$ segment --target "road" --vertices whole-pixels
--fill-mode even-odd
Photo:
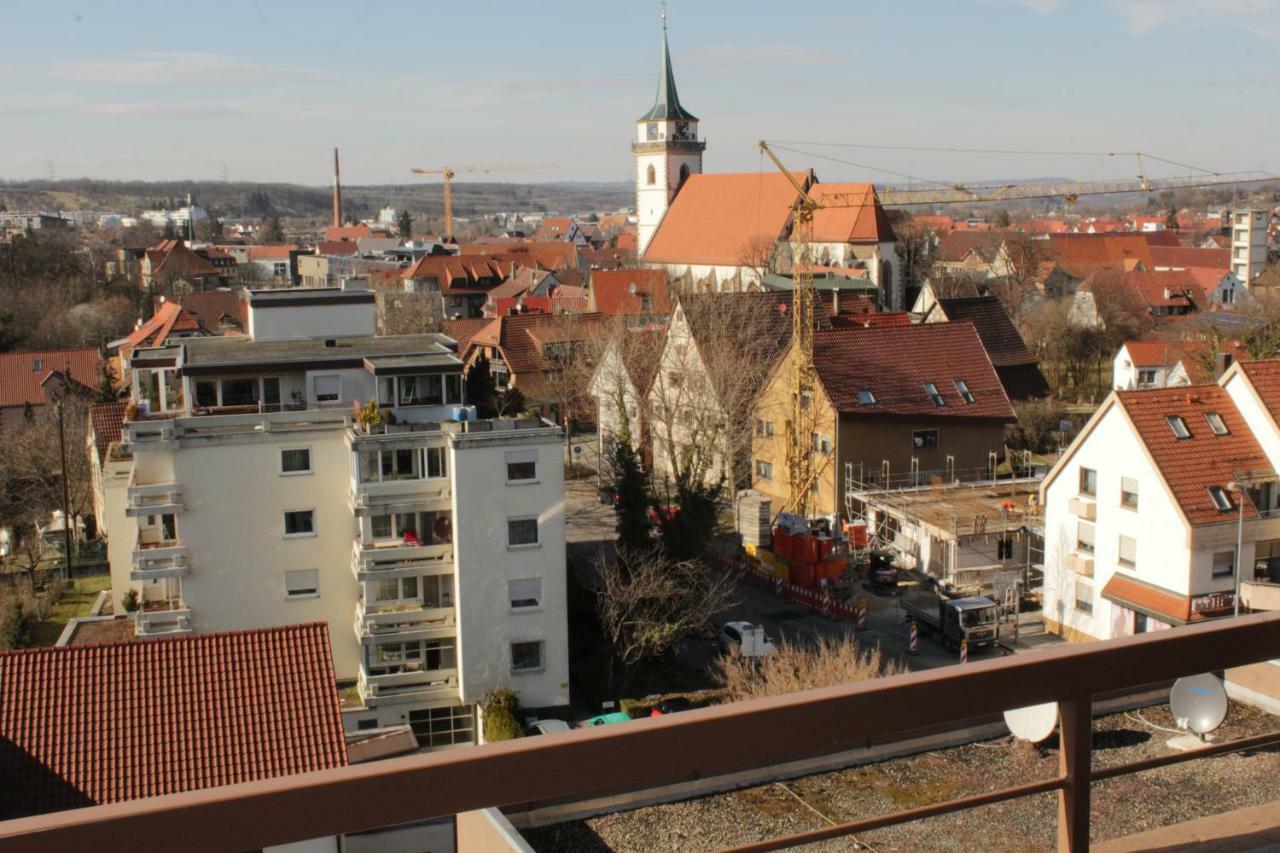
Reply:
[[[809,639],[821,636],[840,636],[856,630],[851,623],[827,618],[777,596],[768,589],[740,582],[738,586],[739,602],[718,616],[718,622],[745,621],[763,625],[769,638]],[[908,626],[902,620],[896,597],[867,593],[868,614],[866,630],[857,633],[862,644],[879,644],[884,654],[902,660],[911,670],[926,669],[958,663],[957,655],[946,652],[939,644],[920,636],[916,655],[908,654]],[[589,559],[615,539],[613,512],[608,505],[599,502],[595,477],[566,481],[566,532],[570,559]],[[1020,630],[1019,651],[1057,642],[1058,638],[1044,634],[1037,614],[1024,614]],[[706,641],[685,650],[681,659],[691,667],[706,666],[719,653],[714,643]],[[594,470],[595,436],[584,436],[573,443],[584,447],[574,458]],[[999,651],[983,650],[971,654],[970,659],[975,661],[998,655]]]

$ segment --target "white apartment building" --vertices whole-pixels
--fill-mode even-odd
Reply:
[[[1074,641],[1111,638],[1228,615],[1234,611],[1238,567],[1247,607],[1250,591],[1272,586],[1280,577],[1280,516],[1277,512],[1277,466],[1280,462],[1280,433],[1273,416],[1280,408],[1280,361],[1235,363],[1217,384],[1113,392],[1049,473],[1040,489],[1045,515],[1044,614],[1047,628]]]
[[[1231,229],[1231,272],[1248,288],[1266,267],[1269,215],[1267,211],[1258,209],[1249,209],[1232,212],[1230,221]]]
[[[446,746],[475,740],[475,703],[490,689],[509,686],[527,709],[569,704],[562,436],[558,427],[537,419],[477,420],[463,398],[462,364],[453,341],[441,335],[374,336],[374,293],[350,287],[248,293],[248,336],[187,339],[130,354],[133,394],[143,411],[125,419],[121,444],[105,460],[101,496],[117,613],[136,594],[136,631],[142,638],[322,621],[329,623],[336,679],[344,685],[344,720],[351,730],[410,723],[423,746]],[[353,411],[375,400],[383,423],[364,424]]]

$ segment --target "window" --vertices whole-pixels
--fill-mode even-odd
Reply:
[[[1212,576],[1217,577],[1230,576],[1234,574],[1235,558],[1235,554],[1233,550],[1214,552],[1212,559]]]
[[[1095,527],[1093,522],[1079,520],[1077,523],[1077,539],[1076,550],[1080,552],[1091,554],[1095,552]]]
[[[755,467],[757,477],[766,480],[772,480],[773,476],[773,466],[771,462],[761,460],[757,460]]]
[[[445,403],[450,404],[459,404],[463,403],[462,378],[461,374],[445,374],[444,378],[445,398]]]
[[[1135,538],[1120,534],[1118,548],[1118,561],[1121,566],[1132,568],[1136,566],[1137,543]]]
[[[858,400],[861,405],[873,405],[877,402],[874,393],[868,389],[863,389],[858,391]]]
[[[1224,436],[1230,433],[1220,413],[1214,412],[1206,412],[1204,416],[1209,427],[1215,436]]]
[[[357,730],[373,730],[378,728],[378,719],[374,717],[372,718],[361,719],[357,721]]]
[[[409,711],[408,717],[410,726],[421,748],[435,748],[474,743],[475,720],[471,705],[458,706]]]
[[[940,407],[944,406],[944,401],[933,382],[927,382],[922,385],[926,393],[930,398],[935,407]]]
[[[319,596],[318,585],[319,581],[317,569],[285,571],[285,580],[286,594],[288,598],[306,598]]]
[[[424,450],[426,476],[429,478],[438,478],[446,476],[445,447],[429,447]]]
[[[1092,613],[1093,590],[1091,585],[1083,581],[1076,581],[1075,586],[1075,609],[1085,613]]]
[[[1086,496],[1096,496],[1097,490],[1097,474],[1096,470],[1082,467],[1079,470],[1079,494]]]
[[[399,378],[399,405],[403,406],[418,405],[439,405],[443,402],[442,393],[442,376],[429,375],[405,376]]]
[[[328,402],[340,400],[341,381],[338,375],[322,375],[313,377],[313,389],[314,397],[317,402]]]
[[[391,406],[395,405],[396,398],[395,393],[395,382],[394,377],[379,377],[377,381],[377,398],[379,405],[386,406]]]
[[[1233,509],[1234,505],[1230,496],[1222,486],[1209,486],[1208,491],[1210,496],[1217,509],[1224,512]]]
[[[527,450],[525,451],[510,451],[505,454],[506,468],[506,480],[508,484],[515,483],[537,483],[537,450]]]
[[[964,380],[958,378],[954,383],[956,390],[966,404],[973,404],[975,399]]]
[[[195,384],[195,399],[196,405],[203,407],[213,407],[218,405],[217,383],[213,380],[197,380]]]
[[[761,419],[756,419],[756,435],[759,437],[772,437],[775,433],[775,427],[774,422]]]
[[[236,379],[223,379],[221,383],[222,391],[222,406],[234,406],[255,405],[258,401],[259,382],[257,378],[238,378]]]
[[[1139,369],[1137,381],[1139,388],[1150,387],[1156,384],[1158,374],[1156,369]]]
[[[541,607],[542,587],[541,578],[508,580],[509,605],[512,610],[527,609]]]
[[[376,581],[373,587],[374,601],[379,602],[408,601],[417,601],[419,597],[419,579],[415,576],[400,578],[393,578]]]
[[[281,450],[280,470],[283,475],[312,473],[310,448],[294,448]]]
[[[544,666],[543,654],[545,644],[541,641],[529,641],[511,643],[512,673],[534,672],[542,670]]]
[[[655,168],[652,164],[647,166],[646,175],[646,181],[647,185],[652,186],[656,184],[656,172]],[[650,134],[650,138],[653,138],[654,131],[651,125]]]
[[[538,522],[536,518],[525,518],[521,519],[508,519],[508,547],[534,546],[539,544]]]
[[[1126,509],[1137,510],[1138,508],[1139,490],[1137,478],[1121,477],[1121,506]]]
[[[921,430],[913,431],[912,436],[912,447],[915,449],[936,449],[939,445],[939,433],[937,429],[931,430]]]
[[[1174,434],[1180,440],[1191,438],[1191,433],[1182,417],[1175,415],[1167,416],[1166,420]]]
[[[284,516],[284,531],[286,536],[315,536],[315,510],[301,510],[299,511],[285,511]]]

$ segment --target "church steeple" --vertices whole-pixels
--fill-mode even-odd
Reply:
[[[662,14],[662,50],[657,91],[654,104],[650,111],[638,119],[638,121],[653,121],[672,120],[697,121],[696,117],[680,106],[670,55],[667,36],[665,5]]]

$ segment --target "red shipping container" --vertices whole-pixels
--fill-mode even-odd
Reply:
[[[824,561],[830,557],[833,551],[834,545],[834,540],[829,536],[816,536],[817,558],[818,562]]]
[[[775,555],[784,560],[789,560],[792,558],[793,546],[793,537],[788,531],[781,527],[775,527],[772,533],[772,549]]]
[[[811,535],[805,534],[794,537],[792,545],[792,559],[798,562],[811,563],[818,563],[819,557],[817,539]]]
[[[789,579],[792,584],[808,589],[815,588],[818,584],[815,565],[792,561],[789,565]]]
[[[857,522],[847,525],[846,530],[853,548],[863,548],[867,546],[868,540],[867,527],[865,522]]]
[[[835,583],[841,579],[847,566],[847,558],[844,556],[836,556],[828,558],[817,565],[817,578],[819,583],[824,579],[831,583]]]

